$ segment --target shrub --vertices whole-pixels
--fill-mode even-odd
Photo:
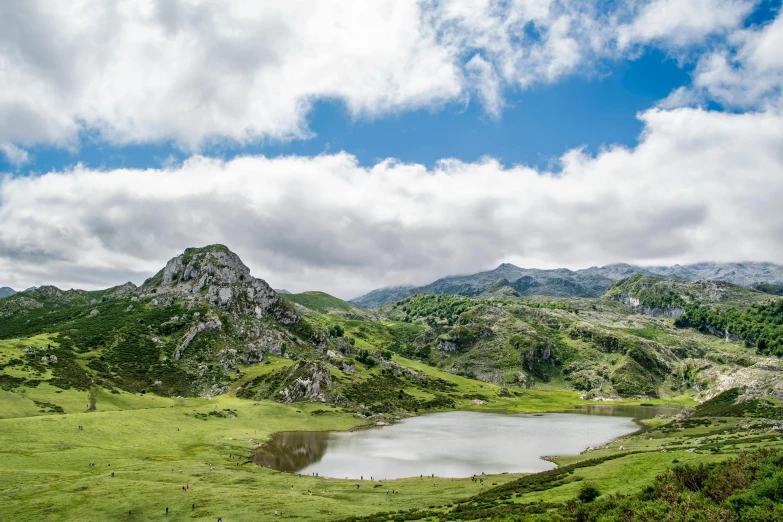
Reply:
[[[581,488],[579,492],[577,497],[580,502],[585,503],[589,503],[593,501],[601,495],[600,491],[595,487],[588,484],[584,484]]]

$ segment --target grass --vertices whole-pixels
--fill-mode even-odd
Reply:
[[[468,479],[440,480],[438,489],[418,478],[389,481],[376,488],[365,482],[358,491],[353,480],[305,477],[263,469],[249,461],[252,450],[276,432],[296,430],[345,430],[365,422],[362,418],[321,403],[280,404],[268,401],[257,402],[235,398],[236,389],[251,380],[293,364],[289,359],[271,356],[262,364],[240,367],[229,393],[212,398],[174,398],[93,387],[88,391],[72,388],[63,390],[44,382],[0,391],[0,505],[6,518],[17,520],[147,520],[164,515],[167,506],[170,520],[272,520],[276,511],[300,520],[330,520],[382,512],[451,505],[486,490]],[[743,441],[744,433],[727,433],[749,420],[735,419],[725,423],[692,425],[681,431],[651,431],[609,444],[605,448],[582,455],[554,458],[559,465],[575,464],[594,457],[618,456],[620,444],[637,453],[575,469],[566,481],[546,485],[546,490],[521,492],[512,502],[561,502],[574,497],[582,481],[594,482],[602,492],[631,492],[668,467],[674,458],[682,462],[720,460],[753,443]],[[404,392],[414,400],[426,402],[445,395],[460,409],[519,412],[563,411],[594,402],[582,400],[576,392],[527,389],[495,385],[461,377],[395,354],[394,363],[422,373],[430,380],[426,386],[404,381]],[[0,341],[0,364],[7,364],[24,353],[24,347],[52,343],[47,335],[32,339]],[[340,387],[367,382],[382,375],[383,368],[358,365],[356,373],[332,372]],[[0,373],[32,379],[40,369],[8,365]],[[503,485],[525,475],[505,474],[485,477],[486,484]],[[687,395],[666,400],[644,401],[653,404],[693,404]],[[696,438],[709,441],[696,453],[686,452]],[[88,411],[88,393],[95,398],[96,411]],[[400,489],[400,495],[386,496],[385,489]],[[483,397],[485,404],[475,405],[471,397]],[[333,411],[331,415],[314,415],[315,410]],[[640,404],[636,401],[614,401],[610,404]],[[777,440],[763,440],[764,445],[778,444]]]
[[[349,303],[324,292],[316,291],[309,291],[296,294],[280,294],[284,299],[290,302],[299,304],[305,307],[325,314],[335,310],[345,312],[352,312],[361,313],[365,311]]]

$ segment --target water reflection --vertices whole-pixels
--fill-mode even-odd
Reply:
[[[604,404],[600,405],[585,405],[574,412],[590,415],[627,417],[639,420],[650,419],[662,414],[667,415],[673,415],[679,413],[682,409],[668,406],[663,406],[651,405],[647,406],[637,405],[621,405]]]
[[[542,460],[540,456],[574,454],[591,447],[639,430],[634,418],[649,418],[662,413],[671,413],[677,410],[653,407],[595,406],[576,413],[559,413],[534,415],[475,412],[447,412],[406,419],[392,426],[352,432],[292,432],[276,434],[270,443],[257,450],[254,462],[277,470],[341,478],[367,478],[386,479],[435,474],[441,477],[466,477],[475,473],[536,472],[554,468],[555,464]]]
[[[319,462],[327,450],[330,432],[281,432],[273,435],[269,443],[257,449],[253,456],[253,462],[264,467],[270,467],[279,471],[296,472],[311,464]]]

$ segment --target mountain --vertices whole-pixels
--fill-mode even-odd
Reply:
[[[374,290],[358,298],[348,301],[353,304],[361,307],[370,308],[376,308],[392,302],[398,301],[412,295],[418,294],[417,287],[411,286],[394,286]]]
[[[690,265],[666,267],[642,267],[626,264],[615,264],[572,271],[564,268],[547,270],[521,268],[509,263],[505,263],[492,270],[469,275],[443,277],[427,285],[418,287],[408,286],[383,288],[372,291],[348,302],[366,308],[376,308],[412,295],[429,294],[448,294],[474,297],[496,293],[501,287],[505,287],[503,295],[517,294],[521,296],[537,295],[559,297],[600,297],[614,281],[635,275],[656,276],[672,279],[722,281],[747,286],[758,283],[783,283],[783,266],[770,263],[702,263]]]
[[[274,289],[276,293],[281,294],[291,294],[293,293],[285,289]]]
[[[0,301],[0,338],[15,338],[42,335],[49,336],[48,349],[57,359],[53,377],[62,385],[85,389],[93,385],[135,391],[151,390],[163,395],[208,395],[225,391],[239,365],[260,362],[268,355],[288,350],[289,354],[305,357],[325,346],[324,336],[306,321],[263,280],[253,277],[238,256],[221,244],[201,248],[190,248],[168,261],[165,267],[138,287],[130,283],[100,291],[62,290],[52,286],[43,286],[16,294]],[[95,354],[84,358],[83,353]]]
[[[2,298],[10,296],[16,293],[12,288],[8,287],[0,287],[0,298]]]
[[[441,381],[391,361],[391,353],[384,348],[415,336],[420,330],[418,326],[381,323],[374,312],[359,308],[320,291],[280,296],[263,280],[253,276],[237,255],[221,244],[187,249],[138,287],[130,283],[99,291],[63,290],[53,286],[37,287],[0,300],[0,387],[5,391],[37,387],[42,382],[61,390],[151,393],[161,396],[213,396],[233,392],[241,399],[272,399],[282,402],[317,399],[356,412],[401,412],[453,407],[460,394],[445,395]],[[351,337],[343,335],[348,325],[353,328]],[[382,374],[371,370],[377,365],[383,368]]]

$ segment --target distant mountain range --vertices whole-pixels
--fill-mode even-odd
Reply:
[[[9,287],[0,287],[0,298],[2,298],[10,296],[16,293],[16,291]]]
[[[564,268],[547,270],[521,268],[511,264],[505,263],[492,270],[470,275],[448,276],[424,286],[397,286],[377,289],[350,301],[359,307],[374,308],[417,294],[447,294],[473,296],[496,294],[515,295],[543,295],[561,297],[600,297],[613,281],[637,274],[684,280],[707,280],[724,281],[746,286],[762,283],[783,284],[783,266],[770,263],[747,262],[743,263],[703,263],[665,267],[642,267],[621,263],[572,271]]]

